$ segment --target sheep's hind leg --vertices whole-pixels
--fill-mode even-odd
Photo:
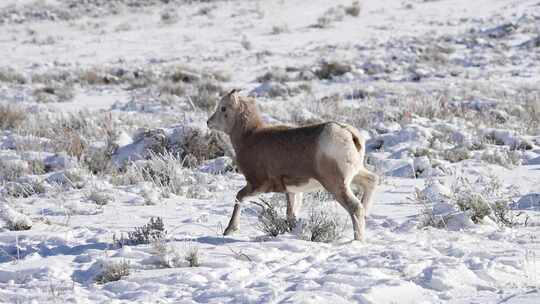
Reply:
[[[332,183],[325,183],[325,188],[330,192],[334,194],[338,202],[349,214],[351,218],[354,234],[354,239],[360,241],[365,241],[365,210],[361,202],[353,193],[348,183],[344,181],[336,184]]]
[[[287,219],[289,223],[289,227],[292,229],[296,226],[296,222],[299,210],[300,210],[302,205],[303,195],[302,193],[292,193],[288,192],[287,194],[286,192],[287,198]]]
[[[353,226],[355,240],[364,241],[365,239],[365,217],[366,215],[364,206],[361,202],[353,193],[349,185],[345,185],[340,194],[337,196],[340,203],[348,212],[350,214]]]
[[[373,201],[372,200],[372,195],[377,184],[378,180],[378,176],[375,174],[363,168],[357,174],[352,181],[356,186],[361,187],[363,191],[363,195],[361,199],[362,204],[365,210],[366,216],[369,215]]]

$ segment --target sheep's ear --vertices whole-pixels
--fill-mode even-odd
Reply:
[[[236,106],[239,103],[238,96],[236,93],[232,93],[230,96],[231,98],[232,104]]]
[[[238,98],[237,93],[241,91],[240,89],[235,89],[237,88],[233,89],[228,93],[228,97],[229,95],[231,100],[235,106],[238,102]]]

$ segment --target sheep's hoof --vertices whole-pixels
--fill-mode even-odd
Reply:
[[[223,234],[224,235],[229,235],[239,230],[239,228],[238,227],[234,227],[228,226],[225,230]]]

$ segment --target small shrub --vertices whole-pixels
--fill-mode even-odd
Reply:
[[[287,25],[285,24],[281,24],[283,25],[274,25],[272,28],[272,32],[270,32],[274,35],[280,35],[278,34],[289,32],[289,29]]]
[[[0,82],[4,82],[18,84],[25,84],[27,81],[23,74],[10,67],[3,67],[1,68],[0,69]]]
[[[99,149],[97,150],[91,151],[87,153],[83,156],[83,164],[92,174],[97,175],[110,174],[115,169],[111,160],[112,154],[113,153],[106,149]]]
[[[465,211],[469,212],[469,215],[472,221],[477,224],[481,222],[483,218],[491,213],[491,209],[488,202],[484,198],[484,197],[479,194],[473,193],[466,193],[459,196],[456,202],[457,205],[461,211]]]
[[[335,61],[325,62],[322,62],[321,66],[317,71],[316,69],[315,74],[321,79],[330,79],[335,76],[340,76],[351,71],[352,69],[350,64],[348,63]]]
[[[285,69],[276,67],[274,67],[261,76],[260,75],[257,79],[258,82],[265,82],[274,81],[283,83],[291,80],[287,73]]]
[[[359,1],[353,1],[353,3],[349,6],[345,7],[345,12],[346,14],[354,17],[358,17],[361,11],[361,6]]]
[[[334,7],[330,8],[323,13],[323,15],[318,18],[316,24],[312,26],[314,27],[319,28],[326,28],[330,27],[332,23],[340,21],[342,21],[345,15],[345,9],[341,6],[336,6],[338,7]]]
[[[503,187],[502,183],[495,177],[489,177],[487,178],[480,178],[473,183],[466,178],[459,178],[452,186],[452,191],[454,194],[452,199],[456,204],[460,210],[468,212],[471,218],[474,223],[480,223],[484,217],[488,216],[499,225],[511,227],[518,225],[524,225],[528,222],[526,215],[523,222],[521,219],[523,214],[520,212],[516,212],[510,209],[510,203],[513,197],[517,197],[519,192],[513,187]]]
[[[96,283],[103,284],[114,281],[117,281],[130,274],[130,264],[127,260],[123,260],[119,262],[114,262],[106,264],[101,274],[96,278]]]
[[[168,8],[170,9],[168,9],[163,10],[160,14],[160,19],[163,24],[165,24],[170,25],[178,22],[179,20],[179,16],[176,10]]]
[[[31,229],[31,225],[28,225],[27,221],[17,220],[12,222],[10,221],[7,222],[7,229],[11,231],[23,231]]]
[[[345,227],[341,220],[335,214],[331,214],[323,210],[318,210],[312,209],[306,223],[303,224],[300,236],[302,239],[314,242],[332,242],[342,237]]]
[[[95,189],[87,196],[87,200],[93,202],[98,205],[103,206],[108,204],[109,203],[114,202],[114,196],[99,189]]]
[[[6,104],[0,104],[0,129],[14,129],[18,127],[22,124],[26,117],[25,112],[17,107]]]
[[[75,94],[72,86],[68,84],[51,84],[34,90],[33,94],[37,102],[41,103],[58,102],[66,102],[72,100]]]
[[[519,152],[506,149],[501,150],[497,150],[491,151],[485,150],[481,156],[481,160],[491,164],[497,164],[506,168],[512,168],[521,165],[521,158]]]
[[[433,227],[441,229],[446,228],[446,224],[451,216],[452,215],[438,215],[434,214],[432,206],[432,202],[424,195],[420,189],[415,189],[414,197],[410,198],[413,202],[420,204],[422,209],[421,214],[422,218],[420,224],[417,226],[420,228],[429,227]]]
[[[31,181],[29,182],[10,182],[6,184],[4,188],[6,192],[6,195],[13,197],[20,198],[24,198],[29,197],[33,195],[46,193],[45,185],[41,182],[37,181]]]
[[[118,144],[115,143],[118,137],[117,133],[114,131],[114,127],[112,124],[112,118],[109,118],[108,122],[104,128],[105,141],[105,145],[96,149],[91,150],[89,149],[86,150],[83,156],[83,161],[84,165],[88,168],[90,172],[96,175],[99,174],[109,174],[114,171],[114,167],[112,161],[112,157],[118,148]]]
[[[10,67],[3,67],[1,68],[0,69],[0,82],[19,84],[25,84],[27,81],[26,77],[21,73]]]
[[[241,40],[240,43],[244,49],[249,51],[250,50],[252,49],[252,43],[248,40],[247,36],[243,35]]]
[[[13,204],[9,203],[3,203],[1,207],[0,217],[5,224],[5,228],[11,231],[20,231],[27,230],[31,229],[33,223],[31,219],[26,215],[12,208],[13,207],[9,206]]]
[[[257,229],[261,231],[270,236],[275,237],[284,233],[291,231],[291,225],[282,211],[276,208],[277,200],[269,202],[262,200],[262,204],[259,205],[262,209],[258,217]]]
[[[523,212],[517,212],[511,209],[509,204],[503,201],[498,201],[493,204],[492,208],[495,221],[501,226],[511,227],[520,226],[526,226],[530,217]]]
[[[158,241],[164,237],[167,233],[164,227],[163,220],[159,217],[151,217],[149,222],[144,225],[139,227],[135,227],[133,231],[128,232],[127,238],[124,238],[122,234],[118,241],[115,236],[114,238],[115,243],[121,247],[125,245],[130,245],[149,244],[153,242]]]
[[[80,189],[84,188],[86,185],[89,173],[83,168],[74,168],[62,171],[49,176],[46,180],[51,184],[61,185],[67,188]]]
[[[309,83],[302,83],[294,87],[290,90],[293,95],[301,94],[302,93],[311,94],[313,90],[312,85]]]
[[[212,16],[211,11],[217,7],[213,6],[204,6],[199,9],[196,14],[210,17]]]
[[[183,96],[187,94],[188,90],[187,86],[182,82],[175,82],[170,80],[166,80],[158,83],[158,89],[160,93],[161,94],[179,96]]]
[[[453,163],[459,162],[471,158],[471,154],[469,150],[465,147],[455,147],[451,149],[443,150],[441,153],[441,157],[444,159]]]

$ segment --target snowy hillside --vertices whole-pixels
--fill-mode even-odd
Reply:
[[[540,303],[540,4],[537,0],[379,0],[347,1],[257,0],[5,0],[0,3],[0,275],[0,303],[528,303]],[[300,220],[291,228],[285,221],[285,197],[281,194],[264,194],[243,205],[240,231],[230,236],[221,236],[232,211],[235,194],[246,182],[236,169],[228,137],[208,130],[206,122],[220,96],[233,88],[242,88],[241,94],[255,96],[266,123],[303,125],[333,120],[352,124],[369,137],[367,166],[380,176],[364,242],[352,241],[352,228],[347,213],[327,193],[306,194]]]

